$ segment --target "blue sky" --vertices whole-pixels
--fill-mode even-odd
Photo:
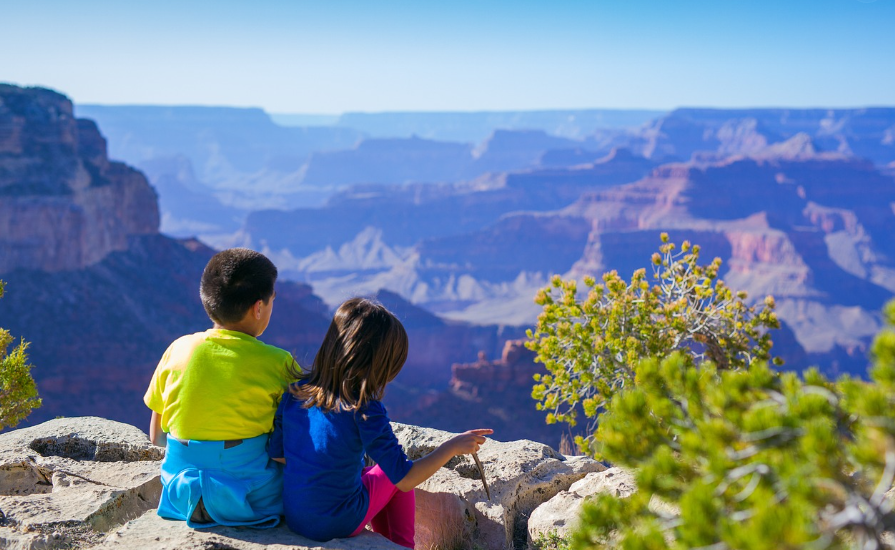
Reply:
[[[338,113],[346,111],[446,111],[590,108],[671,108],[681,106],[742,107],[845,107],[895,104],[895,0],[577,0],[528,1],[324,0],[240,1],[0,0],[0,81],[55,88],[81,103],[257,106],[279,113]]]

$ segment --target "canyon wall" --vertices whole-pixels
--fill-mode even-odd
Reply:
[[[159,217],[156,194],[139,171],[107,158],[106,143],[93,121],[74,119],[70,100],[50,90],[2,85],[0,89],[0,277],[6,282],[6,293],[0,304],[0,326],[30,343],[28,354],[44,405],[29,416],[28,423],[60,416],[91,414],[144,426],[150,413],[141,402],[153,369],[169,343],[181,335],[208,329],[211,325],[199,300],[198,288],[202,270],[215,251],[194,239],[177,240],[158,233]],[[279,281],[277,307],[265,340],[295,353],[300,361],[310,362],[330,320],[328,310],[307,285]]]
[[[71,101],[61,95],[45,89],[25,89],[0,84],[0,274],[21,268],[57,271],[82,268],[96,263],[114,251],[126,250],[129,236],[156,234],[158,230],[159,216],[155,192],[141,173],[123,164],[109,161],[106,154],[106,143],[93,122],[73,117]]]

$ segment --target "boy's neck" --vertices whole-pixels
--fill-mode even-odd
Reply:
[[[257,337],[259,335],[256,327],[252,326],[247,326],[247,324],[242,322],[234,324],[220,324],[215,322],[213,328],[215,329],[232,331],[239,332],[246,334],[253,337]]]
[[[267,302],[260,300],[246,310],[243,316],[240,320],[230,323],[222,323],[212,319],[214,328],[239,332],[243,333],[256,338],[264,332],[268,325],[273,304],[274,294]]]

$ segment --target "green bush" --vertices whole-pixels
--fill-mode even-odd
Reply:
[[[596,432],[605,457],[615,464],[635,469],[639,492],[626,500],[603,494],[585,506],[579,530],[573,536],[573,548],[673,549],[696,548],[729,549],[882,548],[885,532],[895,530],[895,516],[886,494],[895,479],[895,331],[895,301],[886,310],[890,328],[878,335],[873,349],[877,359],[869,382],[845,377],[832,383],[812,368],[801,379],[794,373],[777,374],[759,361],[740,371],[718,371],[710,362],[689,369],[680,353],[661,360],[647,359],[640,364],[633,386],[614,396]],[[663,509],[656,501],[672,505]]]
[[[9,353],[9,346],[14,343],[14,338],[7,330],[0,328],[0,430],[17,425],[22,420],[28,416],[33,409],[41,406],[41,401],[37,396],[37,388],[30,371],[32,367],[28,362],[26,351],[29,344],[22,339]],[[5,284],[0,280],[0,298],[4,295]]]
[[[544,308],[534,331],[528,331],[527,347],[534,351],[550,373],[537,378],[532,395],[538,402],[538,409],[548,411],[547,423],[562,421],[575,426],[580,409],[591,420],[586,429],[587,437],[577,436],[576,443],[588,454],[599,455],[599,449],[593,437],[597,418],[616,393],[632,384],[641,360],[648,357],[664,358],[675,351],[683,352],[677,361],[685,369],[709,360],[722,369],[739,370],[756,361],[770,360],[771,340],[767,329],[779,328],[772,297],[766,298],[762,307],[748,306],[745,292],[734,292],[717,277],[722,261],[717,259],[705,266],[699,264],[699,247],[684,241],[679,249],[662,233],[660,251],[652,256],[652,281],[648,280],[645,269],[637,270],[628,283],[613,270],[603,275],[601,285],[592,277],[584,277],[585,292],[579,292],[576,280],[563,281],[559,276],[537,294],[536,302]]]
[[[744,304],[745,294],[732,292],[717,277],[720,261],[699,267],[697,248],[684,243],[678,253],[664,235],[660,253],[653,256],[654,284],[649,284],[642,269],[627,284],[614,271],[603,276],[603,286],[586,279],[587,297],[581,302],[575,282],[557,279],[537,297],[545,309],[529,342],[549,371],[533,390],[540,407],[551,411],[548,421],[575,422],[575,406],[599,424],[583,443],[587,450],[617,465],[633,469],[639,490],[627,499],[602,494],[586,504],[570,545],[576,549],[707,549],[890,548],[895,528],[892,497],[888,497],[895,473],[895,300],[885,308],[887,326],[874,340],[874,364],[868,381],[846,377],[831,382],[813,368],[803,374],[779,373],[769,367],[771,343],[767,330],[778,326],[771,297],[759,311]]]
[[[570,550],[570,539],[561,535],[555,530],[545,533],[541,533],[529,546],[529,550]]]

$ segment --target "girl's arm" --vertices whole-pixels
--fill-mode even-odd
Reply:
[[[485,435],[493,434],[492,429],[478,429],[468,431],[458,435],[443,443],[435,450],[426,456],[415,461],[407,474],[395,486],[400,490],[405,492],[412,489],[432,476],[436,471],[447,463],[452,457],[462,454],[470,454],[478,451],[479,447],[486,441]]]
[[[149,438],[153,445],[165,447],[167,442],[167,434],[162,430],[161,423],[161,416],[153,410],[152,413],[149,430]]]

